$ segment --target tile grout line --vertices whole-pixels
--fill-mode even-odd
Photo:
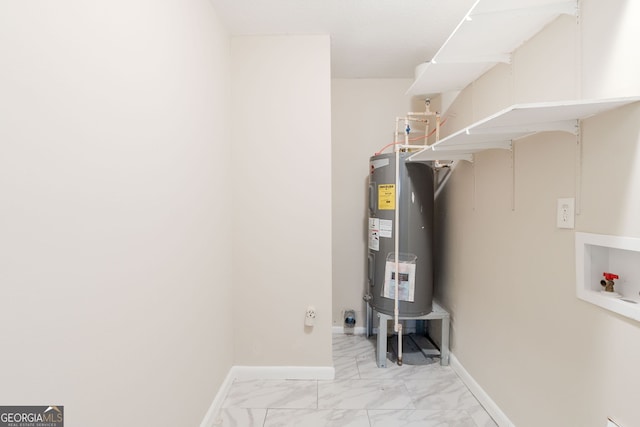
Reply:
[[[402,384],[406,391],[409,397],[414,410],[417,409],[416,401],[415,401],[413,396],[408,387],[405,379],[402,379]]]

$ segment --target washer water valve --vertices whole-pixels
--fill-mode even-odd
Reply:
[[[605,288],[605,292],[614,292],[614,286],[615,284],[614,279],[619,279],[618,275],[612,273],[604,272],[603,275],[605,279],[600,281],[600,284]]]

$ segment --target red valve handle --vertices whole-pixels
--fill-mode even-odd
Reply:
[[[607,281],[608,280],[619,279],[619,276],[615,274],[611,273],[604,272],[603,275]]]

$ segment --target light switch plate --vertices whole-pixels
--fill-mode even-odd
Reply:
[[[557,228],[573,229],[575,225],[575,198],[560,198],[557,202]]]

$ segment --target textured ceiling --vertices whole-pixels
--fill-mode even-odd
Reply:
[[[210,0],[232,35],[331,34],[332,76],[336,78],[412,78],[416,66],[432,57],[471,7],[476,0],[274,0]]]

